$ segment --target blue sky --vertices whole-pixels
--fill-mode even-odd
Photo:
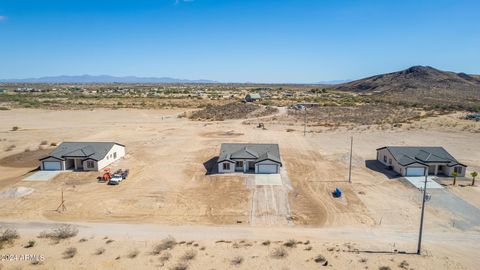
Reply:
[[[317,1],[311,0],[236,0],[194,0],[186,1],[164,0],[149,1],[107,0],[65,0],[61,1],[45,0],[0,0],[0,78],[21,78],[57,75],[104,74],[119,76],[165,76],[190,79],[209,79],[227,82],[313,82],[356,78],[403,69],[413,65],[430,65],[441,69],[480,74],[480,1],[408,0],[390,1],[346,0]]]

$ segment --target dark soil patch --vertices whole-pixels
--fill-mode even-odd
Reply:
[[[41,150],[37,150],[25,152],[20,153],[8,156],[0,159],[0,166],[18,168],[33,168],[39,166],[39,159],[48,155],[51,151],[51,149],[43,149]]]

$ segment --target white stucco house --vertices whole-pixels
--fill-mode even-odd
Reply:
[[[467,166],[459,162],[442,147],[417,147],[395,146],[386,146],[377,149],[377,160],[392,169],[396,172],[403,176],[412,176],[437,175],[451,176],[454,171],[461,177],[465,176]]]
[[[238,172],[264,174],[276,174],[280,173],[280,168],[282,165],[278,144],[254,144],[232,143],[225,143],[221,145],[219,157],[217,161],[218,171],[220,173],[229,173]]]
[[[63,142],[47,156],[40,159],[40,166],[41,170],[65,170],[88,171],[98,171],[125,156],[125,146],[121,144],[113,142]]]

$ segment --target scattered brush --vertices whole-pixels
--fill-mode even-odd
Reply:
[[[400,268],[404,269],[408,269],[409,263],[405,260],[403,260],[399,265]]]
[[[49,233],[46,233],[42,232],[39,236],[39,238],[45,237],[46,238],[50,238],[54,240],[62,240],[74,237],[78,234],[78,229],[68,224],[63,224],[53,229],[53,231]]]
[[[321,255],[317,255],[314,259],[315,262],[324,265],[322,266],[326,266],[328,265],[328,261],[327,260],[324,256]]]
[[[235,266],[242,264],[243,260],[244,261],[243,257],[239,256],[234,257],[231,261],[231,264]]]
[[[111,239],[109,239],[104,243],[109,244],[113,242],[115,241]]]
[[[167,252],[163,253],[162,253],[159,259],[162,262],[168,261],[171,257],[171,254]]]
[[[196,256],[197,255],[196,251],[192,250],[188,250],[184,253],[185,254],[181,256],[180,260],[184,261],[188,261],[193,260]]]
[[[359,261],[359,262],[364,263],[366,263],[368,261],[367,258],[361,258]]]
[[[28,241],[26,245],[25,244],[24,248],[31,248],[35,246],[36,242],[35,240],[31,240],[29,241]]]
[[[186,270],[188,269],[188,265],[184,263],[179,263],[174,266],[169,269],[171,270]]]
[[[308,251],[312,250],[312,246],[307,246],[307,248],[306,246],[304,250]]]
[[[1,228],[0,231],[0,250],[6,244],[11,244],[15,241],[14,240],[19,238],[19,235],[15,229],[9,228]]]
[[[286,249],[282,247],[277,247],[279,248],[275,248],[271,254],[272,259],[273,258],[280,259],[284,258],[288,256],[288,253]]]
[[[381,266],[377,269],[382,270],[390,270],[392,269],[388,266]]]
[[[297,244],[297,241],[293,239],[291,239],[289,240],[283,244],[285,246],[291,248],[295,248]]]
[[[137,257],[138,256],[140,252],[136,249],[128,253],[127,258],[128,258],[132,259]]]
[[[161,242],[153,247],[152,253],[153,255],[157,255],[161,253],[162,251],[167,250],[173,249],[177,243],[173,237],[170,236],[166,238],[161,240]]]
[[[80,240],[79,238],[79,242],[85,242],[89,240],[85,238],[81,238]]]
[[[104,254],[106,250],[104,249],[106,248],[99,248],[95,250],[94,255],[99,255]]]
[[[303,243],[305,245],[309,245],[310,243],[310,241],[308,240]]]
[[[20,128],[17,126],[13,126],[15,127],[12,127],[11,131],[18,131]]]
[[[74,257],[77,253],[77,248],[73,247],[70,247],[66,249],[63,253],[63,258],[65,259],[69,259]]]
[[[261,245],[268,246],[272,243],[268,240],[261,243],[263,244]]]

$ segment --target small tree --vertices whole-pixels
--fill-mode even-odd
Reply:
[[[454,178],[453,184],[455,187],[456,183],[456,179],[458,175],[458,173],[456,172],[452,172],[452,174],[451,174]]]
[[[470,174],[472,177],[472,184],[470,185],[474,186],[475,184],[475,179],[478,175],[479,174],[475,171],[473,172],[470,173]]]

